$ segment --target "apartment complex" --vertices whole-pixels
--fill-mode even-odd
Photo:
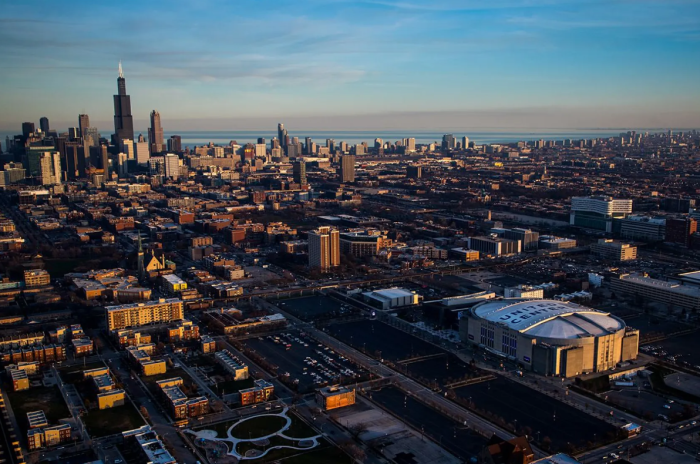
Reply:
[[[167,401],[170,407],[170,411],[174,419],[181,419],[201,416],[209,412],[209,400],[204,396],[193,398],[188,398],[186,394],[180,388],[184,383],[182,378],[178,377],[177,378],[167,379],[156,382]]]
[[[35,411],[27,413],[29,425],[29,429],[27,433],[27,440],[28,450],[31,451],[47,447],[55,446],[70,440],[71,436],[71,427],[68,423],[54,426],[49,426],[44,411]]]
[[[264,402],[269,400],[274,392],[274,385],[271,383],[263,379],[254,380],[254,386],[250,388],[239,390],[240,400],[242,406]]]
[[[172,327],[168,327],[168,338],[170,342],[188,340],[195,340],[199,339],[199,329],[198,325],[192,323],[192,321],[186,320],[182,320]]]
[[[106,307],[108,329],[112,330],[136,327],[157,323],[170,322],[184,319],[184,310],[182,300],[174,298],[140,303],[133,303]]]
[[[366,231],[348,232],[340,233],[339,238],[340,252],[349,255],[356,257],[376,256],[379,252],[385,246],[386,236],[382,235],[380,231],[376,230],[364,230]]]
[[[51,279],[49,274],[46,270],[40,269],[33,270],[24,270],[24,276],[25,286],[29,288],[30,287],[35,287],[49,285]]]
[[[338,230],[330,227],[320,227],[319,229],[309,232],[308,239],[309,267],[318,268],[322,270],[326,270],[340,265],[340,235]]]
[[[201,337],[200,341],[201,351],[205,354],[212,353],[216,352],[216,340],[210,336],[206,335]]]
[[[225,349],[215,353],[215,358],[224,368],[228,372],[233,376],[235,381],[248,379],[249,375],[248,366],[244,363],[236,356],[229,351]]]

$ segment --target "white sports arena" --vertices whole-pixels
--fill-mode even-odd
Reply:
[[[533,371],[546,375],[569,377],[588,372],[597,372],[609,369],[621,362],[636,359],[638,352],[639,332],[626,326],[623,320],[609,313],[589,308],[573,303],[554,300],[538,300],[519,298],[487,300],[460,314],[460,333],[465,342],[477,345],[499,356],[510,359]]]

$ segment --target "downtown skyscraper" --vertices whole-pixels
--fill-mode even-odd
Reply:
[[[148,132],[148,138],[151,156],[158,154],[164,151],[164,135],[161,123],[159,111],[153,110],[150,115],[150,119],[151,125]]]
[[[126,92],[126,84],[121,64],[121,61],[119,64],[119,75],[117,80],[118,86],[118,94],[113,96],[114,100],[114,121],[115,131],[112,141],[114,145],[120,146],[121,140],[125,139],[134,140],[133,120],[131,110],[130,96]]]

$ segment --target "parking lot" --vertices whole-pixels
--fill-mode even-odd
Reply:
[[[378,321],[366,319],[359,321],[331,325],[326,329],[330,334],[347,344],[372,356],[395,362],[413,357],[437,354],[444,352],[440,348],[400,330]]]
[[[699,331],[685,335],[668,339],[654,343],[650,346],[639,347],[641,351],[665,360],[698,370],[700,370],[700,344],[698,341]]]
[[[602,420],[589,415],[552,397],[500,376],[496,379],[455,389],[457,396],[470,401],[476,411],[496,423],[501,422],[517,427],[518,431],[533,436],[537,440],[543,442],[548,436],[552,451],[567,449],[567,442],[577,448],[585,445],[586,443],[615,438],[617,430],[614,426]]]
[[[437,382],[443,386],[458,381],[482,375],[482,371],[465,363],[454,355],[434,345],[396,328],[375,320],[364,320],[347,323],[331,325],[328,330],[332,335],[353,347],[365,352],[374,357],[392,361],[399,371],[424,383]]]
[[[385,408],[420,432],[424,433],[449,451],[467,462],[479,454],[486,444],[487,440],[462,424],[451,419],[411,397],[407,397],[403,392],[394,387],[385,387],[380,390],[371,392],[371,399]]]
[[[297,298],[285,300],[277,304],[284,310],[305,321],[310,321],[319,319],[323,319],[346,316],[352,313],[352,307],[335,299],[321,295],[316,295],[309,297]]]
[[[664,398],[647,391],[641,390],[641,391],[636,388],[624,388],[619,391],[610,391],[601,396],[607,397],[608,400],[624,408],[631,410],[637,415],[648,420],[660,419],[659,415],[665,416],[671,418],[674,414],[678,414],[682,413],[684,409],[683,404],[676,402],[670,403]]]
[[[361,368],[311,337],[301,332],[292,330],[281,334],[255,338],[246,340],[244,344],[255,351],[269,362],[277,366],[278,376],[288,376],[292,382],[298,385],[299,392],[307,392],[328,384],[349,383],[365,380],[368,373]]]

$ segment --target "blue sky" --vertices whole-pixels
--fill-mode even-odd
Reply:
[[[261,129],[283,120],[288,126],[310,129],[423,129],[647,127],[700,127],[700,0],[372,0],[220,1],[216,0],[122,1],[115,2],[4,0],[0,15],[0,129],[18,130],[22,121],[36,121],[46,115],[59,130],[77,124],[77,114],[87,112],[95,125],[106,130],[112,127],[112,96],[116,90],[117,63],[122,59],[137,126],[143,128],[152,108],[160,111],[166,130],[202,129]]]

